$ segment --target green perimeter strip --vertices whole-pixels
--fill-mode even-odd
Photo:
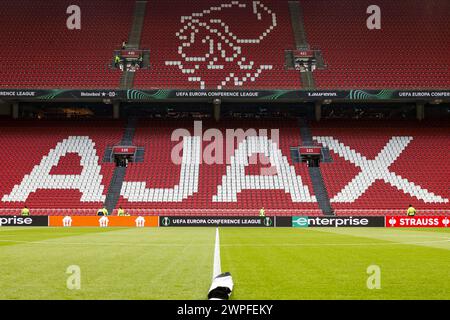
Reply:
[[[315,228],[315,231],[331,233],[348,236],[361,238],[367,238],[398,243],[406,245],[423,246],[447,250],[450,250],[450,229],[444,228],[425,228],[421,229],[389,228],[318,228],[320,229]]]
[[[426,234],[417,231],[417,235],[407,233],[415,231],[385,228],[357,228],[353,227],[327,228],[287,228],[222,228],[223,234],[221,233],[221,247],[253,247],[257,248],[278,247],[327,247],[331,248],[336,247],[358,247],[367,246],[374,247],[379,246],[400,247],[408,245],[417,245],[421,246],[425,244],[441,243],[445,247],[450,246],[450,237],[446,232],[442,233],[439,232],[441,228],[436,228]],[[231,244],[222,239],[232,240]],[[356,237],[360,241],[354,241]],[[232,243],[236,239],[240,241]],[[260,240],[254,238],[258,236]],[[233,230],[228,233],[227,230]]]
[[[100,234],[120,231],[124,229],[131,229],[119,227],[109,228],[85,227],[71,227],[71,228],[55,227],[0,227],[0,247],[9,245],[32,244],[39,244],[39,242],[44,242],[48,240],[63,239],[74,237],[97,234]]]

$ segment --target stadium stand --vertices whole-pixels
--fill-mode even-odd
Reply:
[[[1,119],[0,214],[17,214],[26,203],[34,215],[95,214],[111,193],[120,197],[115,208],[121,206],[134,215],[257,215],[261,207],[265,206],[267,215],[323,215],[326,210],[316,202],[315,194],[329,196],[335,215],[376,215],[403,214],[410,203],[422,214],[449,215],[450,148],[448,123],[441,125],[415,122],[330,120],[310,124],[311,128],[300,127],[298,121],[281,117],[273,120],[226,119],[221,122],[203,121],[203,131],[215,128],[225,137],[228,129],[280,129],[279,141],[271,133],[233,143],[225,163],[209,163],[200,155],[211,150],[210,141],[196,135],[172,142],[173,131],[179,127],[194,135],[193,120],[139,119],[137,127],[125,128],[125,120],[54,121]],[[327,67],[313,71],[313,86],[302,86],[299,71],[285,69],[285,50],[296,48],[288,1],[209,0],[165,1],[151,0],[147,3],[140,42],[141,49],[150,49],[150,68],[137,71],[125,89],[243,89],[280,90],[309,88],[324,89],[450,89],[448,41],[450,34],[448,24],[449,0],[399,1],[380,0],[376,3],[382,8],[382,30],[369,31],[366,26],[368,0],[300,0],[302,23],[307,40],[312,49],[320,50]],[[0,89],[65,88],[92,89],[118,89],[122,73],[107,66],[112,63],[113,53],[130,34],[136,1],[78,0],[76,4],[82,7],[82,30],[67,31],[65,12],[71,1],[16,0],[4,2],[1,12]],[[302,145],[301,133],[310,130],[316,144],[330,149],[331,162],[321,163],[319,179],[326,188],[322,194],[305,163],[293,163],[290,148]],[[133,145],[144,148],[144,161],[130,164],[113,189],[110,185],[116,166],[102,160],[108,147],[118,144],[123,137],[133,138]],[[165,90],[153,95],[124,91],[123,95],[98,101],[93,110],[112,109],[115,117],[135,107],[132,95],[147,102],[163,98]],[[20,118],[21,96],[6,96],[0,100],[3,115]],[[409,102],[418,119],[425,116],[425,107],[438,106],[448,96],[446,92],[438,98]],[[321,98],[316,96],[318,104],[297,101],[300,109],[320,111]],[[345,118],[356,111],[348,104],[349,100],[340,107]],[[172,161],[174,147],[182,154],[180,164]],[[327,108],[337,110],[338,102],[328,99]],[[138,108],[160,109],[158,102],[153,108],[140,101]],[[35,97],[38,104],[43,104],[50,95]],[[398,117],[408,117],[408,112],[399,112]],[[363,97],[374,98],[379,96],[365,93]],[[80,94],[76,103],[85,103]],[[249,110],[238,110],[243,115]]]
[[[135,1],[80,0],[75,3],[82,8],[82,21],[81,30],[68,30],[66,24],[66,9],[74,3],[70,1],[18,0],[3,2],[0,14],[2,25],[0,32],[1,43],[0,58],[2,65],[0,72],[0,87],[7,88],[118,88],[121,75],[120,70],[109,69],[107,65],[111,64],[114,50],[119,48],[122,40],[128,38]]]
[[[373,2],[364,0],[360,1],[343,0],[327,1],[301,0],[306,33],[310,45],[321,50],[328,67],[324,70],[317,70],[313,73],[316,87],[321,89],[342,88],[370,88],[375,89],[398,88],[446,88],[450,87],[448,44],[450,29],[448,25],[448,13],[450,9],[450,2],[446,0],[418,1],[396,1],[382,0],[375,2],[381,9],[381,30],[369,30],[366,25],[364,13]]]
[[[133,144],[145,148],[144,163],[129,163],[118,204],[133,214],[146,215],[254,215],[264,206],[268,215],[322,215],[314,196],[314,190],[306,165],[292,162],[289,147],[302,145],[297,122],[290,120],[253,121],[233,120],[218,126],[224,137],[228,129],[242,128],[245,132],[252,123],[257,132],[261,129],[268,129],[268,133],[247,138],[239,144],[236,140],[227,153],[227,145],[223,146],[224,157],[228,157],[226,163],[210,163],[206,156],[211,153],[211,141],[196,136],[174,141],[170,139],[175,128],[185,128],[191,135],[195,132],[193,122],[185,120],[141,120],[135,134]],[[312,124],[312,131],[316,142],[330,148],[333,161],[321,164],[321,171],[336,215],[385,215],[395,213],[402,214],[410,202],[420,214],[449,214],[448,178],[450,174],[448,128],[428,126],[415,127],[406,123],[384,122],[381,135],[378,121],[333,121]],[[100,162],[106,149],[121,140],[125,124],[120,121],[85,121],[35,121],[3,122],[0,142],[4,152],[0,155],[2,163],[14,162],[14,166],[2,166],[0,173],[0,214],[16,214],[26,203],[34,214],[95,214],[97,209],[103,205],[115,164]],[[172,163],[173,150],[181,152],[180,164]],[[203,121],[203,132],[215,127],[216,123]],[[270,129],[279,128],[279,144]],[[257,158],[256,153],[265,153]]]
[[[106,147],[114,144],[122,138],[124,124],[120,121],[47,121],[24,121],[19,122],[1,121],[2,132],[0,139],[2,150],[0,157],[2,165],[0,169],[0,209],[22,208],[25,204],[31,208],[33,215],[37,209],[70,209],[75,213],[79,213],[81,209],[98,209],[103,203],[106,191],[102,186],[108,186],[114,170],[114,164],[101,162]],[[71,189],[75,186],[83,191]]]
[[[174,128],[185,128],[194,134],[192,122],[148,120],[141,122],[136,131],[133,144],[146,147],[144,163],[132,163],[128,169],[119,205],[125,208],[146,209],[137,211],[146,214],[158,214],[162,212],[173,214],[182,214],[189,211],[198,215],[234,215],[257,214],[260,208],[266,206],[266,215],[290,215],[303,209],[314,214],[322,214],[316,202],[309,199],[313,192],[307,169],[305,164],[291,164],[289,147],[301,144],[299,130],[295,121],[271,121],[251,123],[244,121],[228,121],[224,124],[219,124],[219,128],[225,138],[227,129],[241,128],[245,131],[249,129],[249,125],[255,124],[254,129],[269,129],[269,137],[271,128],[280,128],[279,139],[281,155],[277,147],[263,139],[259,145],[256,140],[248,145],[241,144],[240,158],[236,151],[235,168],[230,168],[231,157],[224,163],[209,164],[205,161],[196,169],[195,156],[190,153],[192,162],[180,171],[180,166],[172,164],[171,151],[179,142],[170,140]],[[256,151],[265,151],[266,157],[250,157],[250,165],[246,166],[246,151],[251,148]],[[200,137],[198,144],[194,149],[209,155],[207,149],[211,142],[203,141],[200,149]],[[279,166],[278,171],[271,168],[267,157],[273,153],[275,166]],[[248,183],[244,181],[244,175],[266,175],[259,182],[257,177],[250,177]],[[215,123],[203,122],[203,130],[218,127]],[[235,141],[232,153],[239,149],[239,145]],[[277,172],[281,172],[280,179],[275,178]],[[269,190],[250,190],[264,187]],[[156,188],[145,192],[144,188]],[[298,176],[296,181],[292,180],[294,175]],[[224,146],[223,154],[227,154]],[[230,179],[223,177],[228,174]]]
[[[421,125],[404,121],[397,122],[357,121],[339,121],[335,120],[311,124],[315,140],[330,148],[333,162],[321,164],[321,168],[332,205],[337,215],[386,213],[390,211],[404,213],[406,204],[412,204],[420,213],[429,212],[442,213],[449,209],[449,198],[448,179],[450,168],[448,160],[450,156],[449,134],[448,125],[433,127],[433,124]]]
[[[149,1],[147,9],[147,14],[142,34],[141,47],[151,48],[151,72],[140,72],[136,74],[135,87],[141,88],[244,89],[267,88],[301,88],[299,72],[284,70],[284,50],[293,48],[294,43],[287,2],[274,0],[257,2],[247,1],[220,1],[196,0],[177,5],[169,1]]]
[[[272,0],[258,1],[222,1],[196,0],[177,5],[170,1],[148,1],[140,47],[150,49],[150,69],[136,72],[134,88],[225,89],[298,89],[302,87],[299,72],[285,69],[285,51],[295,47],[288,2]],[[303,12],[304,28],[310,47],[321,50],[327,65],[326,69],[312,72],[318,89],[359,88],[381,89],[392,88],[446,88],[450,86],[447,42],[450,35],[447,21],[450,4],[447,0],[418,1],[413,2],[381,0],[377,3],[382,9],[382,30],[368,30],[361,14],[365,12],[371,1],[323,1],[303,0],[299,2]],[[76,4],[83,8],[82,30],[67,31],[66,15],[62,14],[71,3],[67,1],[20,0],[4,2],[0,16],[2,22],[0,60],[7,61],[0,70],[1,88],[119,88],[121,71],[108,68],[113,54],[130,32],[135,1],[80,0]],[[18,42],[21,50],[17,50]]]
[[[366,209],[362,210],[360,209],[336,209],[334,213],[338,216],[380,216],[393,215],[404,216],[407,209],[403,208],[401,209]],[[450,209],[421,209],[415,214],[418,216],[446,216],[450,215]]]

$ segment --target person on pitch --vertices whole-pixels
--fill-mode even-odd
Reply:
[[[259,212],[259,216],[261,217],[265,217],[265,211],[264,207],[262,207]]]
[[[128,216],[130,215],[126,213],[124,209],[120,206],[118,210],[118,216]]]
[[[415,216],[416,212],[416,209],[410,204],[407,210],[407,216],[411,217]]]
[[[30,216],[30,211],[27,206],[23,206],[25,207],[21,210],[21,215],[24,216]]]

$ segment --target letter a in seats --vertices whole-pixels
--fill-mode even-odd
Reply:
[[[237,194],[244,190],[252,189],[255,190],[282,190],[290,194],[292,202],[316,202],[315,196],[311,196],[308,187],[303,184],[301,176],[296,175],[295,168],[289,164],[287,159],[275,143],[266,136],[250,136],[243,140],[239,145],[234,155],[230,160],[231,164],[227,168],[227,173],[222,179],[222,184],[217,187],[217,194],[213,196],[212,202],[237,202]],[[245,175],[245,167],[249,165],[249,158],[254,154],[261,153],[268,157],[271,165],[276,168],[277,175],[267,177],[262,175]]]
[[[30,174],[25,175],[23,179],[19,185],[15,185],[10,194],[3,196],[2,202],[25,202],[28,198],[30,194],[35,192],[40,189],[74,189],[79,190],[82,194],[80,202],[103,202],[106,197],[103,193],[105,187],[102,183],[101,168],[95,147],[95,143],[87,136],[70,136],[66,139],[57,143],[56,147],[43,157],[39,165],[34,167]],[[60,158],[68,153],[77,153],[81,158],[80,163],[82,170],[81,174],[77,175],[51,175],[50,173],[53,167],[58,165]]]

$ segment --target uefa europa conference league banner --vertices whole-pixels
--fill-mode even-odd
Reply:
[[[159,225],[162,227],[172,227],[195,226],[219,226],[224,227],[228,226],[233,227],[274,227],[274,217],[244,217],[240,216],[228,217],[219,217],[215,216],[207,217],[203,216],[199,217],[179,216],[161,216]]]
[[[103,99],[109,99],[123,101],[150,101],[157,100],[161,101],[171,99],[199,101],[210,101],[215,98],[226,100],[264,100],[268,101],[285,100],[299,100],[312,101],[328,99],[347,101],[362,100],[409,100],[413,101],[418,100],[433,100],[437,99],[450,100],[450,90],[369,90],[365,89],[345,90],[231,90],[167,90],[163,89],[157,90],[139,90],[135,89],[121,90],[102,89],[90,90],[38,89],[39,90],[19,89],[2,89],[0,92],[0,99],[9,100],[25,100],[50,101],[59,99],[74,100],[105,101]]]
[[[450,217],[444,216],[418,216],[414,217],[398,216],[371,216],[329,217],[322,216],[262,217],[244,217],[240,216],[224,217],[211,216],[207,217],[203,216],[199,217],[185,216],[127,216],[123,217],[113,216],[104,217],[94,216],[31,216],[27,217],[17,216],[0,216],[0,227],[19,226],[19,227],[34,226],[69,227],[188,227],[197,226],[201,227],[208,226],[214,227],[218,226],[223,227],[292,227],[302,228],[319,227],[330,227],[334,228],[343,227],[412,227],[417,228],[440,227],[445,228],[450,226]]]

